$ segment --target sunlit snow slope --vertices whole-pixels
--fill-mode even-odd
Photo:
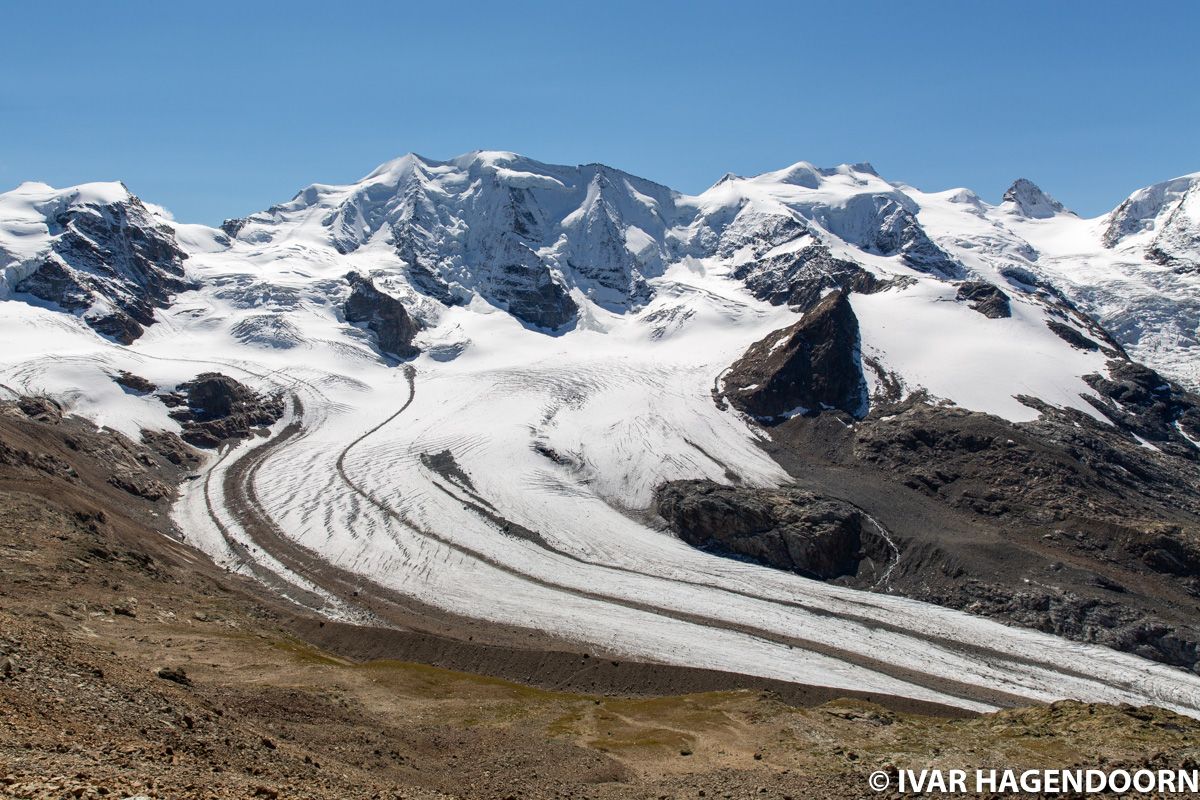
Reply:
[[[177,223],[153,206],[146,209],[187,255],[186,275],[198,288],[178,292],[130,346],[106,339],[59,305],[21,292],[21,281],[53,252],[63,205],[120,203],[128,194],[119,186],[60,191],[29,184],[0,199],[4,278],[0,308],[0,382],[11,392],[46,392],[65,399],[74,410],[136,437],[142,428],[178,429],[157,399],[125,393],[111,378],[124,369],[168,388],[210,370],[289,397],[289,410],[270,438],[223,449],[187,485],[175,513],[188,540],[231,569],[257,577],[293,599],[335,617],[387,625],[386,615],[337,591],[314,565],[325,564],[361,583],[364,595],[407,597],[465,617],[548,632],[568,642],[637,659],[714,668],[811,684],[905,696],[977,709],[1061,697],[1153,703],[1200,714],[1200,678],[1184,671],[880,593],[858,592],[699,552],[662,530],[649,512],[654,487],[665,480],[700,477],[767,487],[788,478],[757,445],[767,432],[713,397],[723,373],[754,341],[797,320],[799,311],[757,299],[735,272],[814,245],[860,266],[886,288],[852,296],[871,391],[887,377],[967,408],[1025,421],[1038,415],[1018,394],[1095,414],[1083,376],[1107,370],[1104,352],[1075,348],[1045,324],[1054,319],[1089,333],[1034,284],[1012,281],[1011,266],[1093,286],[1071,266],[1109,252],[1105,276],[1172,268],[1132,261],[1132,240],[1150,235],[1142,227],[1107,249],[1101,221],[1082,221],[1038,198],[991,207],[965,192],[926,194],[889,184],[864,165],[823,170],[804,164],[754,178],[727,177],[701,196],[688,197],[606,167],[554,167],[505,153],[474,153],[446,163],[405,156],[350,186],[312,186],[287,203],[216,230]],[[347,272],[369,275],[422,322],[418,357],[400,364],[343,315]],[[970,277],[1002,285],[1012,298],[1011,317],[990,319],[957,298],[957,284]],[[114,278],[97,267],[96,293]]]

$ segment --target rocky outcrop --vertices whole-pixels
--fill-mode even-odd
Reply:
[[[128,200],[101,205],[67,204],[52,213],[47,222],[53,235],[50,251],[33,271],[16,284],[15,289],[81,315],[86,323],[100,333],[125,345],[135,341],[154,320],[154,309],[166,307],[175,293],[196,287],[186,278],[182,264],[188,256],[179,248],[171,228],[158,222],[137,197],[128,194]]]
[[[370,279],[355,273],[349,273],[346,277],[352,291],[342,307],[347,322],[364,326],[374,334],[380,350],[397,358],[404,359],[414,357],[420,352],[413,344],[413,340],[422,327],[408,312],[399,300],[379,290]]]
[[[792,475],[800,491],[843,498],[884,527],[900,554],[886,582],[897,593],[1083,641],[1099,643],[1186,668],[1200,668],[1200,626],[1194,612],[1200,584],[1200,461],[1171,446],[1125,428],[1132,425],[1149,434],[1157,418],[1160,430],[1192,426],[1187,396],[1162,388],[1151,375],[1136,369],[1134,375],[1118,369],[1096,391],[1127,400],[1112,407],[1136,418],[1117,428],[1079,410],[1055,408],[1023,397],[1041,416],[1032,422],[1013,423],[984,413],[927,403],[918,397],[880,408],[850,427],[829,415],[794,418],[774,427],[767,451]],[[848,585],[869,589],[876,583],[846,578]]]
[[[1049,320],[1046,324],[1049,329],[1074,348],[1087,351],[1097,351],[1101,347],[1099,343],[1088,337],[1072,326],[1056,320]]]
[[[54,424],[62,420],[64,411],[63,407],[58,401],[46,396],[20,396],[16,402],[17,408],[27,416],[37,421]]]
[[[829,293],[794,325],[774,332],[753,345],[724,375],[723,394],[733,406],[759,419],[772,420],[828,409],[838,409],[858,418],[866,415],[868,406],[867,387],[862,373],[858,323],[846,295],[836,290]]]
[[[989,318],[995,319],[1011,317],[1010,297],[995,285],[982,281],[967,281],[960,284],[957,291],[956,299],[961,302],[967,302],[970,308]]]
[[[194,449],[185,443],[181,437],[170,431],[145,430],[141,430],[141,443],[147,448],[177,467],[190,468],[197,466],[200,461],[200,456]]]
[[[236,238],[246,223],[246,219],[242,218],[230,218],[225,220],[220,224],[220,229],[231,238]]]
[[[867,548],[884,561],[888,556],[886,545],[875,536],[865,543],[863,516],[858,510],[844,503],[795,489],[758,489],[724,486],[705,480],[669,482],[658,489],[656,500],[656,510],[685,542],[703,549],[790,571],[819,580],[828,580],[856,574]]]
[[[828,290],[836,289],[846,294],[853,292],[868,294],[888,288],[893,282],[879,278],[855,262],[834,257],[826,245],[819,243],[812,243],[796,251],[744,263],[734,268],[733,277],[743,281],[755,297],[775,305],[786,304],[803,311],[813,308]]]
[[[1200,441],[1200,396],[1188,391],[1146,366],[1125,360],[1111,360],[1108,365],[1108,377],[1095,373],[1084,378],[1100,396],[1085,398],[1118,427],[1171,454],[1190,460],[1200,460],[1200,450],[1196,443]]]
[[[113,380],[128,392],[139,395],[148,394],[155,391],[157,387],[154,383],[142,377],[126,371],[120,371],[117,375],[113,376]]]
[[[258,431],[276,422],[283,415],[284,403],[282,396],[263,396],[232,378],[218,373],[204,373],[178,387],[178,391],[173,395],[159,396],[169,405],[175,405],[169,416],[181,423],[183,441],[198,447],[213,448],[229,440],[250,438]]]
[[[490,296],[511,314],[528,325],[547,331],[555,331],[565,327],[576,319],[578,308],[567,288],[529,247],[510,237],[500,252],[501,259],[496,266]]]
[[[932,241],[918,221],[915,214],[894,198],[881,195],[873,196],[859,195],[852,199],[847,208],[873,203],[873,212],[866,217],[871,220],[870,235],[863,244],[868,251],[874,251],[886,256],[899,255],[906,265],[918,270],[947,278],[957,278],[963,276],[964,268],[948,254]]]

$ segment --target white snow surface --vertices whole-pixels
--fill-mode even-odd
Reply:
[[[1083,219],[1064,209],[1054,212],[1050,199],[1033,186],[1039,201],[1037,217],[1019,213],[1011,201],[991,207],[963,189],[927,194],[905,186],[905,192],[918,203],[921,224],[940,246],[970,267],[1007,290],[1011,284],[997,271],[1017,267],[1052,283],[1083,310],[1097,319],[1134,357],[1194,390],[1200,389],[1200,173],[1194,173],[1136,191],[1114,211],[1097,218]],[[1155,247],[1172,260],[1162,264],[1152,257]]]
[[[28,275],[50,248],[54,216],[74,206],[100,206],[130,201],[131,195],[127,188],[120,182],[90,183],[57,190],[44,183],[27,182],[0,196],[0,300],[7,299],[12,293],[12,286]]]
[[[125,369],[168,389],[204,371],[221,371],[260,390],[285,392],[299,400],[304,432],[269,455],[254,477],[258,500],[281,530],[331,563],[424,602],[473,617],[534,628],[630,658],[727,670],[811,684],[906,696],[980,710],[994,705],[948,682],[982,686],[1020,698],[1154,703],[1200,716],[1200,677],[1128,655],[884,594],[849,590],[697,551],[656,526],[647,513],[655,485],[670,479],[701,478],[769,487],[788,478],[757,444],[765,433],[711,397],[722,372],[754,342],[797,319],[795,311],[757,301],[729,272],[738,262],[819,241],[881,276],[908,279],[885,292],[852,296],[864,349],[912,390],[1017,421],[1036,416],[1017,394],[1093,413],[1082,376],[1105,370],[1105,355],[1073,349],[1045,326],[1051,312],[1038,296],[1020,292],[999,270],[1015,265],[1052,280],[1105,315],[1133,288],[1158,302],[1197,296],[1191,277],[1162,278],[1138,250],[1173,211],[1137,209],[1139,229],[1112,249],[1102,246],[1109,219],[1083,220],[1065,212],[1032,219],[986,203],[965,189],[931,194],[883,181],[867,164],[821,170],[805,163],[753,178],[729,176],[700,196],[690,197],[603,166],[555,167],[508,153],[480,152],[442,163],[406,155],[348,186],[312,185],[289,202],[248,218],[232,240],[212,229],[170,221],[200,289],[183,293],[131,347],[112,344],[71,316],[14,299],[0,303],[0,386],[8,392],[52,393],[73,410],[136,438],[141,428],[178,429],[157,401],[121,391],[111,376]],[[556,335],[533,331],[486,299],[484,228],[507,204],[517,190],[545,257],[581,308],[578,324]],[[932,238],[973,274],[1001,285],[1012,297],[1013,317],[991,320],[955,301],[955,284],[859,246],[870,198],[880,196],[915,215]],[[345,323],[339,311],[349,270],[371,275],[422,319],[421,355],[404,367],[380,356],[363,330]],[[0,198],[0,247],[5,271],[25,269],[45,245],[46,203],[119,200],[118,183],[62,190],[26,183]],[[189,541],[232,570],[251,571],[226,538],[251,542],[222,504],[221,474],[243,450],[211,456],[200,479],[188,482],[174,514]],[[396,230],[416,218],[446,256],[445,273],[463,293],[464,304],[446,307],[414,289],[395,245]],[[578,263],[612,225],[629,257],[627,274],[653,291],[626,294],[579,271]],[[1169,347],[1145,330],[1131,349],[1178,377],[1196,379],[1179,357],[1193,328]],[[303,594],[323,593],[268,555],[255,550],[257,563]],[[470,479],[468,488],[432,470],[422,457],[448,451]],[[542,539],[521,539],[471,510],[479,501]],[[345,619],[361,614],[326,595],[322,612]]]

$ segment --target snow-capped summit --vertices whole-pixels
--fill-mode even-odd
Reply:
[[[1162,264],[1177,263],[1195,270],[1200,264],[1200,173],[1193,173],[1175,179],[1150,186],[1133,193],[1108,216],[1103,240],[1105,247],[1115,248],[1132,241],[1144,246],[1150,259]]]
[[[754,241],[775,247],[804,232],[839,246],[847,245],[861,253],[897,258],[910,268],[945,276],[960,275],[961,267],[931,241],[915,217],[919,206],[902,191],[879,177],[870,164],[841,165],[833,168],[819,168],[807,162],[799,162],[784,169],[746,178],[728,176],[696,198],[680,198],[679,205],[694,207],[698,216],[690,225],[692,246],[707,256],[710,250],[729,256]]]
[[[573,321],[578,307],[571,290],[606,308],[627,309],[646,302],[646,279],[659,273],[670,257],[667,231],[675,212],[672,190],[603,165],[552,166],[507,152],[477,151],[446,161],[435,161],[411,154],[384,164],[356,183],[342,186],[312,185],[287,203],[224,225],[237,239],[258,245],[302,241],[309,247],[329,247],[344,255],[366,248],[399,256],[414,288],[448,304],[466,303],[476,293],[530,324],[552,330]]]
[[[127,344],[140,336],[144,327],[154,323],[154,308],[167,306],[172,295],[191,287],[182,268],[187,255],[180,247],[164,210],[144,204],[122,182],[85,184],[60,190],[41,183],[26,183],[0,197],[0,299],[23,294],[81,316],[89,326],[106,336]]]
[[[1062,204],[1041,190],[1038,186],[1028,179],[1020,178],[1014,182],[1004,194],[1001,208],[1009,210],[1013,213],[1030,219],[1048,219],[1062,213],[1068,213]]]
[[[883,178],[867,163],[822,167],[803,161],[755,176],[728,175],[695,197],[604,165],[554,166],[506,151],[476,151],[443,161],[410,154],[385,162],[353,184],[311,184],[288,201],[223,225],[223,232],[176,223],[160,210],[143,204],[119,184],[92,184],[63,190],[27,183],[0,198],[3,288],[79,314],[91,325],[123,341],[135,339],[173,294],[191,285],[181,266],[242,274],[241,284],[312,293],[312,302],[343,302],[348,271],[358,272],[410,305],[430,337],[449,307],[500,308],[534,331],[562,333],[579,324],[603,328],[608,314],[636,315],[653,305],[673,266],[691,261],[716,264],[762,299],[806,309],[831,288],[862,293],[921,279],[934,286],[971,282],[963,297],[1004,292],[1055,304],[1065,298],[1099,319],[1132,354],[1196,386],[1200,288],[1194,266],[1200,258],[1200,173],[1142,189],[1104,219],[1082,220],[1026,179],[1017,180],[995,207],[965,188],[930,194]],[[240,322],[245,341],[295,343],[299,337],[285,317]],[[88,260],[84,239],[115,256]]]

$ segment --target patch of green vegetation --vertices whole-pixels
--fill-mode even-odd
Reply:
[[[419,663],[387,659],[381,659],[350,666],[356,669],[371,671],[386,675],[400,676],[420,681],[424,689],[441,692],[445,696],[454,696],[460,691],[462,685],[492,689],[500,696],[527,701],[549,702],[588,699],[586,695],[578,695],[533,687],[496,677],[464,672]]]
[[[694,737],[671,729],[652,728],[632,731],[619,735],[597,737],[586,742],[589,746],[599,749],[623,751],[640,750],[684,750],[691,752],[694,742]]]
[[[297,638],[290,637],[282,640],[269,640],[268,644],[272,648],[286,653],[302,663],[341,667],[353,666],[352,662],[340,659]],[[243,635],[235,638],[252,639],[253,637]]]

